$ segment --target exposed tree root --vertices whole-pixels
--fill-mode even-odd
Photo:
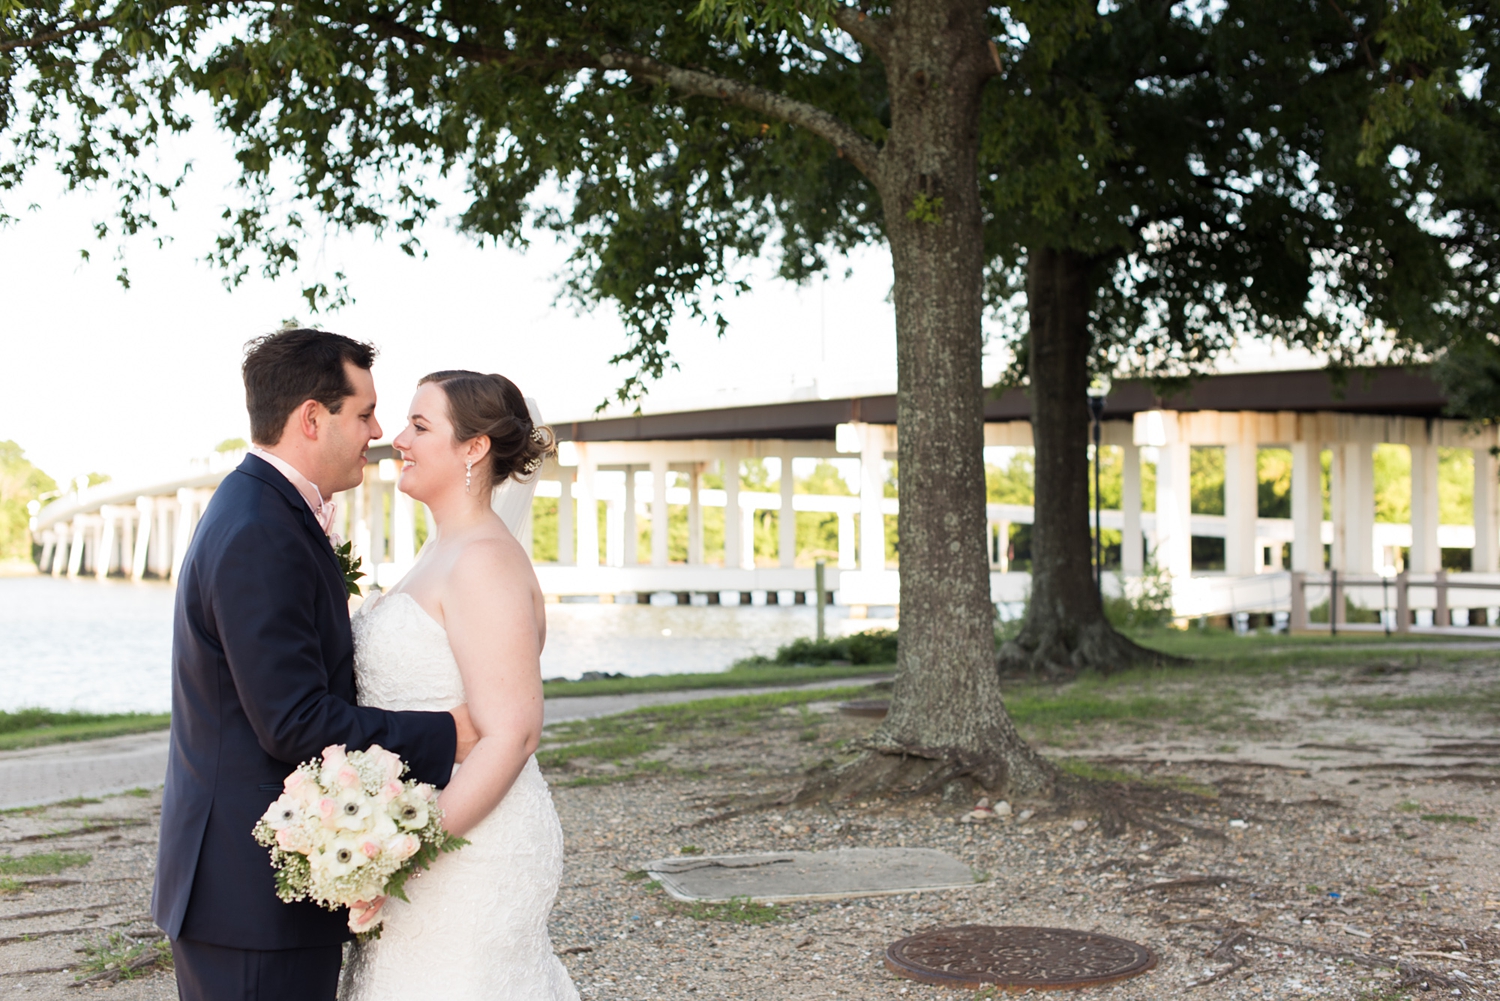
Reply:
[[[1033,618],[1028,620],[1016,638],[1003,644],[996,657],[1001,675],[1042,675],[1052,678],[1070,677],[1087,670],[1093,670],[1106,674],[1136,666],[1151,665],[1186,664],[1184,659],[1140,646],[1117,631],[1101,616],[1090,622],[1076,625],[1054,619],[1040,624]]]

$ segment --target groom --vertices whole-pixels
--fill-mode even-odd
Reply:
[[[373,347],[332,333],[299,329],[276,332],[248,344],[243,370],[254,447],[242,464],[222,481],[198,526],[178,579],[174,624],[171,735],[152,916],[172,941],[179,996],[186,1001],[285,1001],[334,998],[347,931],[345,915],[278,899],[267,850],[255,843],[250,832],[295,765],[335,743],[359,750],[376,743],[401,755],[416,779],[442,787],[477,738],[464,707],[448,712],[394,712],[355,706],[354,655],[344,577],[327,534],[335,511],[331,496],[362,483],[368,444],[382,433],[374,417]]]

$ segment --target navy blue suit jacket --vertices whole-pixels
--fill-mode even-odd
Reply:
[[[352,639],[345,586],[338,560],[304,500],[280,472],[251,455],[222,482],[205,511],[183,563],[175,602],[171,731],[152,916],[169,936],[242,949],[271,950],[331,945],[347,939],[346,916],[303,902],[288,905],[277,898],[267,849],[256,844],[250,832],[294,766],[334,743],[360,750],[376,743],[399,754],[411,766],[409,777],[441,786],[451,777],[456,741],[455,725],[449,713],[392,712],[355,705]]]

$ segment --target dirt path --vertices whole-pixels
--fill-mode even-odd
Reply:
[[[1500,751],[1493,666],[1477,662],[1420,669],[1386,665],[1232,677],[1157,678],[1088,688],[1046,704],[1019,690],[1012,701],[1028,735],[1073,769],[1107,779],[1134,776],[1123,794],[1166,819],[1163,833],[1139,830],[1111,840],[1063,815],[960,824],[965,807],[931,800],[842,810],[750,815],[700,826],[735,795],[790,784],[807,766],[838,760],[843,744],[874,724],[835,716],[832,702],[703,716],[661,713],[648,741],[617,720],[578,724],[567,739],[594,750],[566,762],[555,746],[548,774],[567,838],[568,869],[552,922],[552,937],[586,999],[898,999],[971,997],[897,979],[882,966],[884,945],[915,930],[958,923],[1029,924],[1095,929],[1143,942],[1161,957],[1147,976],[1092,992],[1119,999],[1249,999],[1314,997],[1366,1001],[1462,996],[1500,998]],[[70,998],[82,947],[120,929],[145,933],[157,799],[154,795],[0,816],[0,859],[57,851],[89,853],[88,863],[47,877],[19,876],[19,892],[0,894],[0,997]],[[694,848],[712,853],[856,846],[933,846],[966,861],[983,880],[968,889],[737,912],[677,904],[635,875],[643,862]],[[171,977],[157,972],[107,989],[111,998],[173,998]]]

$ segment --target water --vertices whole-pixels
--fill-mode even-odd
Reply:
[[[174,588],[168,584],[24,577],[0,579],[0,711],[36,706],[59,710],[166,712],[170,707],[170,651]],[[544,677],[576,678],[584,671],[616,672],[630,675],[717,671],[748,655],[773,653],[778,646],[815,631],[814,607],[659,607],[644,605],[548,604],[548,643],[541,662]],[[832,634],[847,630],[846,609],[828,608],[828,626]]]

